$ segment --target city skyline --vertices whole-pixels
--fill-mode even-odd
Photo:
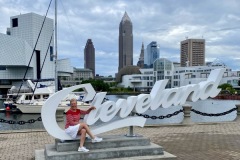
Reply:
[[[239,24],[240,20],[240,2],[236,0],[224,1],[225,0],[199,1],[166,1],[168,0],[158,1],[152,0],[151,3],[142,0],[138,1],[94,1],[94,3],[90,1],[68,1],[68,4],[62,0],[58,2],[58,58],[70,58],[73,67],[84,68],[84,49],[87,39],[92,39],[95,47],[96,69],[96,73],[104,76],[113,75],[118,71],[118,34],[119,24],[125,11],[126,11],[131,19],[133,26],[133,65],[136,65],[139,58],[139,54],[141,50],[142,42],[147,45],[152,41],[156,41],[160,46],[160,58],[166,58],[175,62],[180,62],[180,42],[187,38],[200,39],[202,38],[206,40],[206,62],[215,60],[216,58],[223,62],[234,70],[240,70],[239,56],[240,48],[240,28]],[[13,2],[5,0],[0,0],[0,17],[1,21],[0,28],[0,33],[6,33],[6,28],[10,26],[9,17],[17,15],[32,12],[42,15],[45,15],[48,5],[50,1],[19,1]],[[54,19],[54,4],[52,4],[49,12],[48,17]]]

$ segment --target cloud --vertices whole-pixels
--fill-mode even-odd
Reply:
[[[201,1],[187,0],[170,0],[151,0],[147,1],[143,0],[117,0],[113,1],[107,0],[100,0],[96,1],[86,0],[77,1],[71,0],[66,1],[58,0],[58,45],[60,58],[70,58],[73,66],[78,67],[83,67],[83,52],[88,38],[92,39],[95,48],[96,56],[96,73],[102,75],[108,76],[110,74],[114,76],[118,69],[118,40],[119,24],[126,10],[133,24],[134,54],[134,64],[136,65],[140,54],[142,41],[145,47],[152,41],[157,41],[160,46],[160,57],[180,62],[180,42],[187,38],[204,38],[206,41],[206,60],[212,60],[217,56],[226,64],[234,68],[239,68],[239,59],[235,58],[239,56],[240,32],[240,10],[239,12],[240,1],[236,0],[227,1],[223,0],[205,0]],[[0,33],[5,33],[7,27],[9,27],[9,20],[11,16],[30,12],[34,12],[41,15],[45,15],[50,0],[18,0],[14,1],[0,0],[0,17],[1,21],[0,28]],[[54,18],[54,5],[53,1],[49,11],[48,17]]]

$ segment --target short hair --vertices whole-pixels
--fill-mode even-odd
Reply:
[[[70,106],[74,100],[75,101],[77,102],[77,99],[76,98],[72,98],[70,101]]]

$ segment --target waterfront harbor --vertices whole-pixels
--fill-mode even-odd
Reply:
[[[184,118],[183,123],[171,124],[146,125],[144,128],[138,127],[133,127],[135,134],[141,135],[147,138],[150,138],[151,142],[161,146],[168,152],[176,156],[180,160],[191,160],[198,156],[200,160],[212,160],[239,159],[240,155],[238,138],[240,135],[239,116],[239,112],[234,111],[225,115],[221,119],[227,120],[229,121],[217,122],[208,122],[200,123],[191,121],[190,116],[190,112],[185,109],[188,112],[183,112]],[[0,123],[1,128],[0,131],[0,138],[2,146],[6,146],[1,148],[1,158],[6,159],[36,159],[41,160],[45,159],[38,155],[43,152],[46,144],[51,144],[55,142],[55,139],[47,133],[42,124],[42,122],[37,120],[40,116],[40,114],[11,114],[8,112],[4,113],[0,113],[1,117],[7,120],[20,121],[26,121],[33,119],[35,123],[27,123],[24,125],[14,124]],[[240,104],[239,101],[233,101],[223,100],[214,100],[216,105],[214,106],[217,110],[216,104],[224,104],[225,103],[230,105],[223,109],[218,112],[219,113],[231,109],[231,105]],[[100,136],[115,135],[124,135],[129,133],[129,127],[119,129],[101,134]],[[130,95],[110,95],[106,97],[110,100],[115,101],[120,98],[126,98]],[[205,106],[207,101],[203,101],[201,105]],[[16,150],[15,154],[11,154],[12,150]],[[231,117],[235,119],[230,121]],[[180,116],[176,114],[175,117]],[[221,110],[221,107],[217,108]],[[236,117],[237,113],[239,117]],[[170,117],[165,119],[171,119]],[[60,122],[64,124],[64,121]],[[207,104],[212,104],[212,102]]]
[[[0,160],[47,160],[73,160],[77,159],[98,160],[104,159],[121,160],[152,160],[156,159],[179,160],[240,160],[240,75],[238,54],[240,49],[238,44],[240,35],[239,16],[240,1],[190,1],[186,3],[172,3],[168,1],[99,1],[95,4],[91,1],[27,1],[0,1],[1,12],[0,56]],[[74,135],[67,134],[67,130],[74,130]],[[76,133],[81,133],[79,142],[79,137],[75,137]],[[85,137],[85,131],[91,138]],[[117,95],[106,95],[111,92]],[[75,108],[88,111],[83,112]]]
[[[201,112],[212,113],[220,113],[225,112],[234,108],[236,104],[240,104],[240,100],[218,100],[206,99],[208,100],[200,101],[200,100],[194,103],[193,108],[200,110]],[[24,121],[26,122],[32,119],[36,120],[40,117],[41,117],[40,113],[36,114],[24,114],[17,112],[0,112],[0,119],[14,121],[17,123],[20,121]],[[191,117],[193,121],[198,122],[224,121],[232,121],[236,116],[235,112],[230,113],[227,115],[223,115],[220,117],[216,117],[200,116],[194,113],[191,114],[192,117]],[[42,124],[42,122],[36,121],[37,122],[26,125],[10,124],[4,123],[0,123],[0,131],[7,130],[31,129],[42,129],[44,128]],[[150,125],[161,124],[180,123],[182,121],[183,115],[184,114],[180,113],[176,115],[175,115],[170,118],[160,119],[156,119],[156,120],[149,118],[146,123],[146,124]],[[180,107],[172,107],[168,108],[160,108],[154,111],[149,111],[145,112],[150,116],[155,116],[171,114],[175,112],[177,112],[182,108]],[[125,99],[131,95],[107,95],[106,98],[107,98],[111,101],[116,101],[121,98]],[[0,106],[1,109],[4,109],[3,106]],[[1,101],[0,104],[2,104]]]

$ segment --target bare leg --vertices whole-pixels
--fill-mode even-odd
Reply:
[[[86,123],[80,123],[79,131],[83,129],[85,129],[87,134],[88,134],[93,140],[95,137],[90,130],[90,129]]]
[[[86,135],[86,130],[85,129],[81,129],[80,131],[81,135],[80,140],[80,147],[83,147],[85,141]]]

